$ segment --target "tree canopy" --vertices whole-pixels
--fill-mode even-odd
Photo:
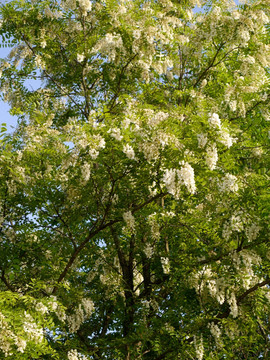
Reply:
[[[10,56],[0,62],[1,97],[10,104],[10,112],[18,118],[18,124],[13,134],[8,134],[2,125],[0,158],[0,359],[118,360],[233,359],[269,358],[270,313],[269,182],[270,103],[269,78],[270,52],[269,24],[270,0],[247,1],[238,5],[228,0],[205,1],[201,0],[12,0],[0,6],[2,46],[11,46]]]

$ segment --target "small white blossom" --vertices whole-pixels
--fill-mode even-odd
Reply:
[[[170,272],[170,267],[169,258],[167,257],[161,257],[161,262],[164,274],[169,274]]]
[[[230,148],[233,144],[235,141],[236,140],[232,138],[227,130],[227,129],[222,128],[219,133],[219,136],[218,141],[228,148]]]
[[[228,300],[228,302],[230,306],[231,313],[234,319],[235,318],[238,316],[238,307],[235,295],[233,292]]]
[[[223,181],[220,186],[220,191],[223,192],[237,192],[238,190],[237,177],[231,174],[227,173],[223,179]]]
[[[199,134],[197,135],[198,145],[199,148],[204,148],[206,145],[208,140],[207,135],[202,133],[203,134]]]
[[[204,352],[203,339],[201,335],[200,340],[198,343],[197,340],[196,336],[194,336],[194,345],[197,359],[200,360],[204,359],[203,358]]]
[[[254,223],[249,226],[245,228],[245,232],[248,240],[250,242],[256,239],[261,229],[261,227]]]
[[[85,55],[81,54],[77,54],[77,61],[81,63],[82,62],[84,61],[85,57]]]
[[[80,7],[82,11],[84,16],[88,15],[87,14],[87,12],[91,11],[92,7],[92,4],[90,0],[78,0],[79,6]]]
[[[128,228],[132,231],[134,232],[135,230],[135,219],[131,212],[132,211],[128,211],[123,214],[123,218],[126,223]]]
[[[231,111],[235,112],[237,109],[237,101],[236,100],[233,100],[229,101],[229,106]]]
[[[206,150],[206,163],[210,170],[214,170],[216,167],[216,166],[218,159],[218,155],[217,150],[215,142],[214,144],[208,146]]]
[[[91,157],[91,158],[95,160],[98,156],[99,155],[99,151],[95,149],[89,149],[89,154]]]
[[[147,243],[144,249],[144,252],[147,258],[151,258],[154,252],[153,247],[150,243]]]
[[[123,136],[122,136],[119,128],[112,128],[114,129],[109,129],[108,132],[112,137],[119,141],[121,141],[123,138]]]
[[[26,349],[27,342],[24,340],[20,338],[17,338],[15,342],[17,347],[17,351],[23,353],[24,353],[25,347]]]
[[[83,355],[79,353],[78,352],[76,349],[73,349],[69,351],[68,354],[68,360],[86,360],[87,358]]]
[[[210,114],[209,113],[209,117],[208,120],[209,124],[212,128],[216,128],[220,129],[221,128],[221,124],[220,119],[218,114],[214,113]]]
[[[195,193],[196,189],[194,174],[194,171],[190,164],[186,163],[183,166],[180,171],[180,175],[182,179],[184,184],[187,188],[190,193],[193,194]]]
[[[90,170],[91,168],[89,163],[84,163],[81,168],[81,172],[83,180],[86,182],[89,180],[91,171]]]
[[[87,317],[88,317],[93,313],[94,309],[94,304],[92,300],[87,298],[83,298],[82,300],[82,304],[84,308],[86,318]]]
[[[123,151],[129,159],[135,159],[135,153],[133,147],[128,144],[126,144],[125,146],[124,144]]]
[[[221,334],[221,330],[219,329],[218,325],[217,325],[212,322],[209,327],[210,327],[210,331],[213,336],[214,336],[216,340],[220,338]]]
[[[48,310],[47,306],[46,306],[42,303],[40,302],[36,304],[36,310],[42,314],[44,314],[48,312]]]

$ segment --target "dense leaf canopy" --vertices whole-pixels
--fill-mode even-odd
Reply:
[[[11,46],[10,56],[0,62],[1,94],[18,120],[17,129],[10,135],[1,127],[0,165],[0,359],[118,360],[235,359],[269,358],[270,310],[269,186],[270,92],[269,88],[270,42],[268,30],[270,0],[248,1],[239,5],[229,0],[201,1],[159,0],[14,0],[0,6],[2,44]]]

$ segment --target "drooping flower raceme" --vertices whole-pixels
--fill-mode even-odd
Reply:
[[[210,170],[214,170],[216,167],[216,166],[218,159],[218,154],[216,144],[214,143],[215,144],[209,145],[206,149],[206,163],[208,166]]]
[[[219,129],[221,128],[221,122],[218,114],[216,113],[211,113],[213,114],[209,114],[209,118],[208,119],[209,124],[212,128]]]

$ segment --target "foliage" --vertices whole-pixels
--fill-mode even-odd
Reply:
[[[0,6],[2,43],[12,46],[10,55],[0,63],[2,98],[10,104],[12,114],[18,116],[18,125],[13,134],[7,134],[4,127],[1,131],[0,182],[1,226],[0,279],[0,358],[78,360],[85,359],[200,359],[255,359],[269,357],[270,254],[269,249],[269,165],[270,109],[269,78],[270,48],[268,30],[269,0],[255,0],[236,6],[233,1],[105,0],[15,0]]]

